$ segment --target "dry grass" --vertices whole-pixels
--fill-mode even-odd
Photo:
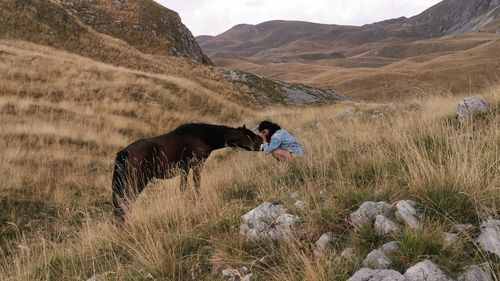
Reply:
[[[458,101],[457,97],[434,97],[423,99],[419,111],[405,103],[397,104],[395,110],[378,117],[374,115],[386,107],[376,104],[352,104],[364,115],[350,119],[336,118],[344,105],[298,109],[288,108],[269,108],[258,113],[227,99],[238,95],[228,92],[225,82],[209,79],[210,74],[194,79],[180,71],[178,76],[168,72],[152,73],[107,65],[58,51],[20,42],[4,41],[1,46],[0,111],[1,122],[0,139],[0,169],[1,239],[0,274],[3,280],[81,280],[95,275],[100,280],[221,280],[220,267],[251,267],[257,280],[344,280],[360,267],[361,254],[354,262],[337,259],[345,246],[354,246],[359,253],[364,253],[389,238],[374,236],[370,228],[361,233],[354,232],[346,222],[348,214],[366,200],[387,200],[412,199],[421,203],[432,230],[446,230],[453,221],[477,223],[473,216],[498,216],[500,176],[498,152],[500,141],[500,87],[493,87],[481,94],[494,105],[494,110],[470,126],[456,127],[448,121]],[[253,124],[268,118],[274,120],[297,136],[304,144],[308,156],[285,165],[258,153],[224,150],[212,155],[204,172],[201,200],[194,201],[190,194],[180,194],[177,187],[178,179],[155,182],[142,194],[125,226],[121,230],[110,224],[111,170],[115,152],[134,138],[164,133],[180,123],[194,120],[235,124],[243,121]],[[293,238],[285,241],[248,241],[239,234],[239,216],[264,201],[280,202],[302,218]],[[398,238],[406,243],[408,253],[402,253],[401,266],[414,261],[412,257],[428,256],[453,276],[461,265],[491,260],[498,280],[499,260],[481,252],[465,239],[471,249],[465,255],[452,251],[435,251],[440,243],[429,243],[431,250],[415,247],[411,241],[428,242],[429,235],[408,231]],[[325,231],[333,231],[337,239],[323,257],[317,258],[312,253],[313,242]],[[296,190],[307,204],[306,211],[296,210],[289,195]],[[470,203],[457,210],[445,199],[463,195]],[[267,266],[255,261],[266,255],[272,260]],[[326,190],[326,200],[319,199],[319,190]],[[459,136],[464,133],[471,133],[470,141]]]

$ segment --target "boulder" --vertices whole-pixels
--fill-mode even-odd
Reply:
[[[481,232],[477,239],[478,244],[484,251],[493,253],[500,257],[500,220],[488,219],[487,221],[483,221],[480,226],[481,228]]]
[[[397,219],[402,221],[412,228],[415,229],[419,227],[419,223],[417,210],[416,207],[416,203],[410,200],[401,200],[396,203],[396,211],[395,215]]]
[[[386,243],[379,248],[382,252],[388,255],[389,255],[399,250],[399,243],[395,241],[391,241],[391,242]]]
[[[408,281],[450,281],[439,267],[429,260],[424,260],[407,269],[404,275]]]
[[[281,205],[274,205],[268,202],[265,202],[242,216],[242,223],[240,226],[240,233],[251,239],[260,238],[268,238],[273,239],[286,238],[291,234],[293,225],[300,219],[294,215],[288,214],[286,209]]]
[[[484,100],[480,98],[476,97],[468,97],[459,102],[456,117],[459,123],[462,124],[470,118],[475,115],[488,112],[490,109],[490,105]]]
[[[494,281],[491,274],[491,269],[488,263],[483,263],[485,264],[477,265],[473,265],[466,268],[464,273],[459,276],[458,275],[457,281]]]
[[[375,231],[378,235],[384,235],[398,233],[400,230],[398,225],[394,222],[383,215],[377,215],[375,219],[374,227]]]
[[[390,209],[390,205],[383,201],[379,202],[367,201],[362,204],[356,211],[350,214],[350,220],[352,224],[356,227],[360,227],[364,224],[368,223],[374,220],[377,215],[387,215]]]
[[[379,248],[369,253],[362,263],[364,267],[374,269],[389,269],[391,264],[390,255],[395,252],[399,249],[399,245],[396,241],[392,241],[385,244]]]
[[[325,232],[315,243],[317,252],[320,253],[324,251],[328,245],[328,244],[332,242],[334,238],[332,232]]]
[[[385,253],[378,249],[376,249],[369,253],[362,263],[363,267],[374,269],[389,269],[390,267],[391,261],[390,259]]]
[[[398,272],[393,270],[386,270],[374,269],[362,268],[356,272],[353,276],[346,281],[406,281],[404,276]]]

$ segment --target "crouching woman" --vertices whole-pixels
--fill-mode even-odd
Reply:
[[[276,158],[281,161],[291,161],[294,157],[303,156],[304,154],[302,146],[290,133],[283,129],[277,124],[269,121],[262,121],[259,125],[258,129],[259,133],[263,140],[263,144],[261,146],[261,150],[268,154],[272,154]]]

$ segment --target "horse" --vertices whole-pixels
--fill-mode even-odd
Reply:
[[[262,142],[262,138],[244,126],[237,128],[225,126],[200,123],[188,123],[180,126],[167,134],[151,138],[139,139],[130,144],[116,154],[114,170],[112,180],[112,199],[114,208],[113,214],[116,221],[123,222],[125,218],[125,212],[127,208],[139,195],[150,181],[154,179],[167,179],[172,178],[180,174],[181,178],[180,185],[181,192],[186,190],[188,173],[191,168],[193,172],[194,189],[199,193],[203,164],[212,151],[226,147],[233,147],[242,148],[249,151],[258,151]]]

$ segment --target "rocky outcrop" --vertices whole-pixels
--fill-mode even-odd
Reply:
[[[405,21],[406,24],[413,25],[416,30],[426,35],[434,36],[444,34],[449,34],[480,31],[488,30],[495,31],[490,29],[494,27],[500,13],[498,8],[499,4],[498,0],[446,0],[439,3],[420,14]]]
[[[391,207],[388,203],[382,201],[380,202],[367,201],[362,204],[356,211],[350,214],[350,220],[352,225],[356,227],[360,227],[364,224],[369,223],[373,221],[377,215],[387,215]]]
[[[429,260],[423,260],[408,268],[403,276],[391,269],[393,263],[391,259],[394,253],[405,254],[399,251],[400,242],[392,241],[370,252],[362,262],[363,268],[357,271],[349,280],[353,281],[362,280],[393,280],[416,281],[449,281],[453,280],[464,281],[488,281],[492,280],[490,264],[475,265],[464,268],[457,279],[451,279],[435,264]],[[373,222],[375,232],[379,235],[392,235],[397,239],[401,227],[387,217],[394,212],[396,218],[413,229],[421,227],[420,216],[415,202],[408,200],[401,200],[392,206],[385,202],[375,202],[369,201],[365,202],[354,212],[350,214],[350,221],[356,227]],[[475,241],[483,251],[495,254],[500,256],[500,220],[491,218],[480,223],[481,232]],[[474,241],[474,225],[456,223],[451,226],[450,232],[442,232],[442,242],[445,247],[465,248],[466,241]],[[342,258],[353,259],[354,253],[353,248],[348,248],[341,253]]]
[[[424,260],[407,269],[404,275],[407,281],[452,281],[448,279],[442,270],[430,260]]]
[[[346,281],[406,281],[405,277],[397,271],[391,270],[384,270],[363,268],[359,270],[350,278]]]
[[[179,57],[189,58],[201,63],[207,64],[211,64],[210,60],[203,53],[200,47],[189,29],[182,23],[181,19],[177,13],[151,0],[111,1],[93,1],[71,0],[61,0],[61,4],[69,13],[77,18],[83,23],[98,32],[118,38],[137,48],[143,52],[155,55],[171,55]]]
[[[291,235],[293,225],[298,221],[298,217],[287,213],[287,210],[281,205],[274,205],[268,202],[265,202],[242,216],[242,223],[240,226],[240,233],[244,235],[249,239],[262,238],[276,239],[285,238]]]
[[[259,103],[269,104],[274,103],[280,103],[288,105],[306,105],[338,101],[353,101],[351,97],[338,93],[328,89],[322,89],[308,86],[301,84],[294,84],[272,79],[262,76],[252,74],[238,70],[232,70],[224,73],[225,77],[231,81],[244,87],[247,91],[246,95],[251,99]]]
[[[457,121],[461,124],[465,123],[469,119],[479,114],[487,113],[490,109],[490,105],[484,100],[480,98],[476,97],[470,97],[466,98],[459,102],[457,111],[456,116]]]

